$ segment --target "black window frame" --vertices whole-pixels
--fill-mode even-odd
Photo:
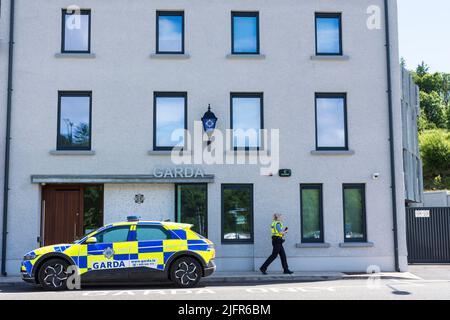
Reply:
[[[231,141],[232,150],[237,151],[249,151],[254,150],[258,151],[264,148],[264,144],[262,132],[264,129],[264,92],[253,92],[255,93],[247,92],[230,92],[230,127],[232,136]],[[260,146],[256,147],[238,147],[234,145],[234,136],[233,113],[233,98],[259,98],[261,103],[260,104],[260,130],[259,134]]]
[[[367,222],[366,199],[366,184],[362,183],[346,183],[342,185],[343,215],[343,223],[344,231],[343,229],[344,241],[346,243],[366,243],[368,238],[367,233]],[[362,214],[363,212],[362,220],[363,234],[364,234],[363,238],[350,239],[346,238],[345,233],[345,189],[360,189],[362,192]]]
[[[348,127],[347,104],[347,93],[315,93],[314,104],[315,102],[315,143],[316,151],[349,151],[348,131]],[[318,142],[318,128],[317,105],[317,100],[321,98],[340,99],[344,99],[344,119],[345,141],[345,146],[341,147],[319,147]]]
[[[185,12],[183,11],[169,11],[157,10],[156,13],[156,51],[155,49],[156,54],[168,55],[173,54],[185,54]],[[160,16],[181,16],[182,18],[182,50],[180,51],[163,51],[159,50],[159,20]]]
[[[258,11],[232,11],[231,14],[231,53],[234,55],[259,55],[260,53],[260,15]],[[236,17],[255,17],[257,22],[257,50],[254,52],[237,52],[235,49],[235,44],[234,39],[235,41],[234,30],[234,18]]]
[[[76,11],[74,10],[66,9],[62,9],[62,19],[61,40],[61,53],[66,54],[90,54],[91,52],[91,40],[92,18],[92,14],[91,9],[83,9],[79,11],[81,15],[88,15],[89,19],[88,38],[88,50],[66,50],[65,48],[66,32],[66,19],[65,19],[68,12],[69,11]]]
[[[188,130],[188,92],[168,92],[154,91],[153,108],[153,151],[171,151],[177,148],[172,146],[157,146],[157,135],[156,137],[157,129],[157,98],[165,97],[168,98],[178,98],[182,97],[185,99],[184,108],[184,130]],[[186,137],[185,135],[183,151],[186,147]]]
[[[88,151],[92,150],[92,91],[58,91],[58,100],[57,123],[57,132],[56,151]],[[60,146],[60,140],[61,118],[61,105],[62,97],[89,97],[89,102],[90,100],[89,107],[89,146],[85,147],[64,147]]]
[[[205,218],[206,234],[201,236],[208,238],[209,229],[208,226],[208,209],[209,211],[208,202],[208,183],[176,183],[175,186],[175,204],[174,221],[180,223],[183,221],[179,221],[177,213],[178,205],[178,196],[177,198],[178,192],[178,187],[181,186],[198,186],[200,185],[205,187],[206,195],[206,204],[205,209],[206,213]]]
[[[315,52],[316,56],[342,56],[343,54],[343,41],[342,20],[342,13],[338,12],[334,13],[326,12],[316,12],[314,22],[315,20]],[[322,53],[318,51],[318,36],[317,19],[320,18],[338,18],[339,20],[339,52],[337,53]]]
[[[235,184],[231,183],[225,183],[221,185],[221,244],[225,245],[230,244],[254,244],[254,220],[255,222],[254,213],[254,186],[252,183],[246,184],[239,183]],[[228,240],[224,238],[225,233],[224,232],[225,213],[224,202],[224,190],[227,188],[232,189],[249,188],[251,194],[250,198],[251,206],[251,230],[250,228],[251,235],[251,239],[244,239],[240,240],[236,239],[230,239]]]
[[[300,184],[300,215],[301,231],[300,229],[301,237],[301,243],[324,243],[324,232],[323,209],[323,184]],[[319,190],[319,218],[320,238],[318,239],[304,238],[303,229],[303,190]]]

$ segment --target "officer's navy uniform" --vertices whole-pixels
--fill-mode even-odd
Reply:
[[[284,227],[281,221],[274,220],[271,225],[272,233],[272,242],[273,250],[271,255],[266,261],[260,268],[261,272],[265,273],[268,267],[277,257],[279,255],[281,260],[282,266],[284,270],[284,273],[293,273],[289,269],[285,252],[283,246],[284,239],[283,238],[283,233]]]

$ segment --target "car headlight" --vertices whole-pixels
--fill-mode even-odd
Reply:
[[[26,254],[23,258],[24,261],[27,261],[36,259],[38,256],[33,254]]]
[[[208,249],[212,250],[216,249],[215,248],[214,244],[208,244]]]

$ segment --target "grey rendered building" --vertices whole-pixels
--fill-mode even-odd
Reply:
[[[375,266],[386,271],[407,269],[405,234],[401,97],[401,74],[398,51],[396,1],[370,0],[282,0],[278,1],[164,0],[79,0],[75,2],[63,0],[16,0],[11,136],[8,206],[4,213],[7,223],[5,248],[2,252],[2,273],[18,274],[23,253],[40,245],[70,241],[105,223],[123,220],[127,215],[135,214],[149,220],[169,219],[191,223],[216,244],[218,270],[257,270],[271,250],[270,224],[273,212],[282,212],[290,231],[285,246],[291,268],[295,271],[307,270],[364,271]],[[226,156],[245,155],[251,164],[177,164],[171,156],[174,129],[186,129],[192,134],[210,104],[218,119],[216,131],[247,129],[279,131],[279,144],[259,138],[234,139],[219,153]],[[262,173],[258,160],[263,152],[280,161],[272,170]],[[1,40],[1,102],[6,101],[4,84],[7,43]],[[0,33],[5,40],[8,36],[3,6]],[[290,169],[291,176],[279,177],[278,169]],[[186,148],[184,154],[189,157],[191,149]]]

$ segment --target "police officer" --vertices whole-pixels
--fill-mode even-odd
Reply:
[[[286,255],[283,246],[284,238],[283,240],[284,235],[288,232],[288,228],[283,226],[282,219],[282,215],[277,213],[273,214],[273,221],[271,226],[272,234],[272,242],[273,250],[271,255],[266,261],[260,268],[260,270],[265,276],[267,273],[267,269],[270,264],[276,259],[279,254],[280,256],[282,266],[285,274],[292,274],[293,272],[289,270]]]

